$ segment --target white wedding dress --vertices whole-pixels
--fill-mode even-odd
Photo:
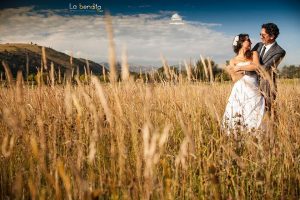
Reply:
[[[265,105],[264,98],[260,92],[259,87],[258,79],[257,75],[244,75],[241,79],[236,82],[233,87],[224,113],[222,125],[225,130],[229,133],[238,129],[243,130],[251,131],[251,130],[259,128],[264,115]],[[250,64],[250,62],[241,62],[236,65],[239,66],[245,66]]]

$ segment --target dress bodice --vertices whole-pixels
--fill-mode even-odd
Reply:
[[[240,62],[235,65],[239,66],[245,66],[250,64],[250,61],[245,61],[247,62]]]

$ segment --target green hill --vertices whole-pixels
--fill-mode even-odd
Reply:
[[[28,74],[36,74],[38,70],[41,66],[42,54],[42,46],[33,44],[6,43],[8,44],[0,44],[0,72],[4,73],[4,68],[1,64],[3,60],[8,64],[11,70],[14,77],[16,76],[18,70],[22,70],[23,74],[26,75],[26,64],[28,61]],[[61,74],[71,72],[73,67],[75,73],[79,69],[80,74],[84,74],[84,68],[87,64],[86,59],[77,58],[73,58],[73,63],[71,67],[70,60],[70,56],[64,53],[55,50],[51,48],[45,47],[46,56],[47,60],[47,69],[50,70],[51,61],[53,62],[56,73],[60,68]],[[89,67],[93,74],[100,75],[103,73],[103,65],[98,64],[92,61],[88,60]],[[107,69],[104,70],[108,71]]]

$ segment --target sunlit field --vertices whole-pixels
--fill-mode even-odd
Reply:
[[[259,130],[251,134],[242,132],[228,136],[221,131],[220,124],[232,83],[209,83],[184,81],[176,83],[147,83],[128,81],[113,83],[100,83],[96,77],[92,77],[90,84],[63,85],[45,86],[47,85],[30,86],[17,82],[13,87],[0,87],[0,138],[1,146],[0,169],[0,198],[35,199],[300,199],[300,88],[299,81],[279,81],[277,104],[278,120],[273,123],[266,118],[264,130]]]
[[[250,133],[236,130],[234,134],[225,134],[221,127],[223,114],[233,83],[229,82],[214,82],[211,66],[205,66],[206,81],[193,80],[191,67],[185,63],[186,75],[175,74],[163,59],[164,77],[134,80],[129,73],[126,54],[123,55],[121,81],[117,81],[117,76],[111,23],[108,19],[107,28],[109,40],[109,82],[104,82],[97,77],[86,73],[84,81],[74,78],[61,84],[55,76],[53,64],[47,69],[47,81],[42,82],[43,66],[40,67],[35,84],[29,82],[19,74],[17,78],[13,80],[8,66],[2,63],[6,71],[6,79],[2,81],[0,88],[0,199],[220,199],[300,199],[300,80],[278,80],[278,94],[275,107],[278,116],[275,120],[265,117],[262,128]],[[45,49],[42,49],[42,65],[47,66]]]

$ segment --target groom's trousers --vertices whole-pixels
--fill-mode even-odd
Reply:
[[[260,89],[265,99],[265,110],[267,114],[271,117],[275,119],[277,118],[276,106],[277,88],[276,74],[271,68],[271,73],[269,70],[268,72],[269,76],[267,77],[260,77]]]

